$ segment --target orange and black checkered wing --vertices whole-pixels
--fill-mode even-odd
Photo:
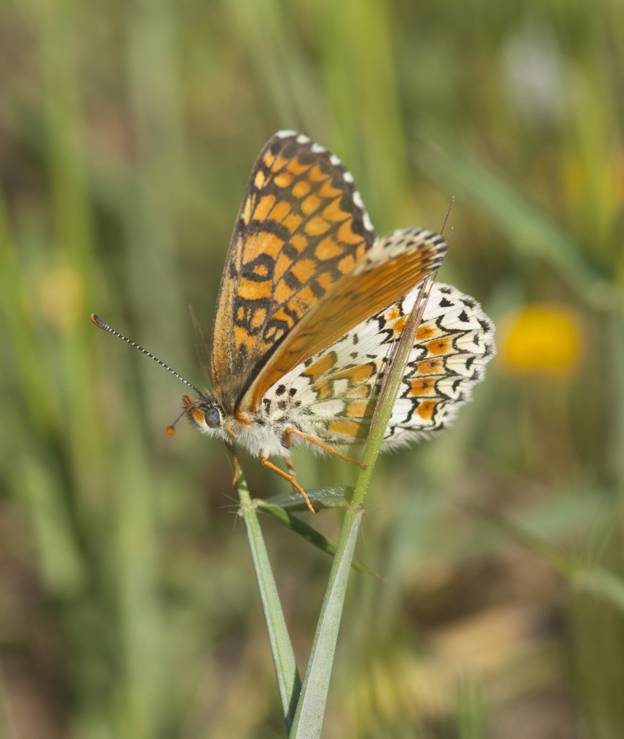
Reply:
[[[351,175],[336,157],[305,136],[294,132],[282,131],[274,135],[264,147],[253,169],[227,254],[216,311],[211,356],[211,373],[214,393],[227,411],[233,412],[244,392],[278,346],[299,322],[340,280],[360,263],[374,242],[375,234]]]
[[[264,364],[243,396],[238,407],[241,412],[253,412],[259,407],[266,392],[289,372],[314,355],[331,345],[360,323],[399,299],[436,272],[442,262],[446,249],[446,244],[442,236],[420,228],[398,229],[376,241],[373,246],[350,272],[341,276],[322,301],[311,307]]]

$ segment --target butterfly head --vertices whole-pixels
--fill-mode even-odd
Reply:
[[[193,400],[187,395],[182,396],[183,409],[183,413],[202,433],[213,434],[222,427],[224,416],[223,411],[215,399],[209,394],[202,393],[197,399]]]

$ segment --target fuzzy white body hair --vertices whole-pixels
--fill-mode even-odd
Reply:
[[[282,443],[284,429],[272,427],[267,424],[259,424],[253,422],[249,425],[243,425],[231,418],[225,418],[223,426],[216,428],[211,428],[204,422],[195,422],[196,426],[201,433],[211,437],[220,439],[227,443],[234,443],[244,448],[253,456],[258,457],[262,455],[270,456],[287,457],[289,453]],[[232,431],[232,436],[226,431],[226,427]]]
[[[296,422],[298,413],[294,412],[292,421],[287,424],[282,422],[278,423],[273,422],[264,414],[259,414],[259,421],[253,421],[247,425],[242,423],[231,417],[226,417],[221,427],[213,428],[202,422],[192,419],[193,424],[201,433],[242,447],[254,457],[267,456],[289,458],[291,452],[282,442],[286,430],[289,426],[300,429],[310,425]],[[293,434],[291,438],[291,447],[304,445],[315,453],[323,455],[327,452],[315,444],[310,444],[300,437]],[[307,432],[314,436],[321,437],[320,430],[308,428]]]

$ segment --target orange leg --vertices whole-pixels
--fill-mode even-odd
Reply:
[[[242,474],[242,469],[238,458],[233,451],[231,456],[232,468],[232,479],[231,484],[233,488],[235,488]]]
[[[292,435],[297,435],[310,443],[315,445],[322,449],[329,454],[336,456],[341,459],[364,469],[366,466],[357,460],[347,455],[328,444],[317,438],[292,427],[288,427],[284,433],[284,442],[287,447],[290,447]]]
[[[296,473],[292,458],[290,455],[284,458],[288,473],[296,477]]]
[[[260,461],[263,466],[279,475],[288,481],[293,487],[303,498],[307,507],[311,512],[316,513],[307,494],[303,488],[298,482],[293,472],[287,472],[271,462],[265,455],[260,455]]]

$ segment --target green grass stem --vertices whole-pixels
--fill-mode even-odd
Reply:
[[[236,487],[240,502],[239,514],[244,520],[266,621],[286,727],[289,730],[301,686],[301,680],[297,669],[296,662],[277,588],[257,514],[257,503],[252,499],[245,477],[241,474],[238,479]]]
[[[326,708],[327,698],[350,571],[362,518],[364,502],[404,372],[426,304],[425,297],[430,284],[428,280],[423,286],[394,353],[376,406],[370,431],[362,459],[365,466],[358,476],[351,503],[345,514],[326,592],[324,597],[300,697],[291,732],[291,739],[312,739],[320,737]]]

